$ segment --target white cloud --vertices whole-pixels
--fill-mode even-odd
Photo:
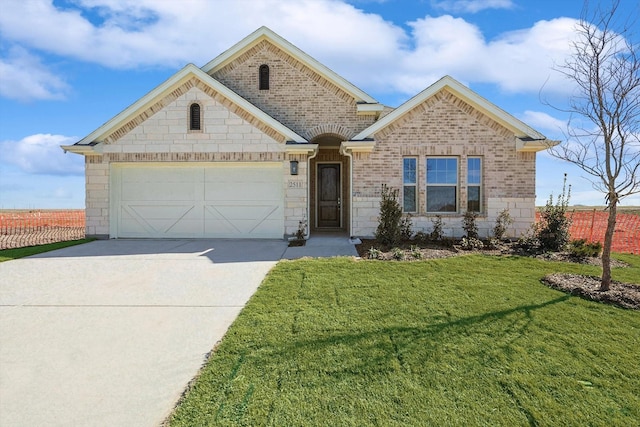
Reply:
[[[0,161],[9,164],[13,164],[26,173],[50,175],[80,175],[84,174],[83,156],[65,154],[59,146],[73,144],[79,138],[60,135],[42,134],[34,134],[17,141],[0,141]]]
[[[544,133],[548,133],[547,137],[554,138],[562,138],[567,129],[567,122],[563,120],[554,117],[544,112],[527,110],[520,117],[521,120],[535,129]]]
[[[34,99],[42,99],[46,100],[63,99],[66,93],[69,89],[68,85],[59,77],[50,72],[40,59],[35,56],[30,54],[24,49],[20,47],[14,47],[9,50],[9,54],[5,59],[0,58],[0,96],[21,101],[28,101]]]
[[[442,0],[440,1],[432,1],[432,5],[437,8],[454,13],[476,13],[488,9],[509,9],[514,7],[512,0]]]
[[[433,81],[433,77],[448,74],[468,83],[492,83],[509,93],[536,93],[542,90],[557,93],[568,93],[572,87],[561,74],[554,70],[555,65],[563,62],[570,53],[570,42],[575,35],[574,28],[576,20],[566,18],[560,18],[549,21],[539,21],[530,28],[504,34],[495,40],[486,41],[478,27],[460,18],[445,15],[438,17],[426,17],[409,23],[416,46],[415,50],[406,56],[404,70],[408,77],[398,81],[405,84],[400,90],[414,92],[425,85],[421,75],[428,75]]]
[[[409,23],[411,33],[375,14],[367,13],[341,0],[222,0],[214,2],[205,0],[175,1],[135,0],[77,0],[64,10],[48,0],[15,1],[4,2],[0,22],[0,34],[9,41],[53,54],[99,64],[113,68],[129,68],[151,66],[180,67],[189,62],[204,64],[262,25],[266,25],[364,90],[413,95],[447,73],[467,84],[484,83],[494,84],[510,93],[536,93],[544,86],[546,91],[566,94],[570,87],[553,68],[554,64],[562,64],[570,50],[569,43],[574,35],[575,20],[566,18],[538,22],[530,28],[507,33],[493,40],[485,40],[481,30],[466,20],[446,15],[437,17],[427,16]],[[510,7],[511,2],[504,0],[441,2],[437,4],[477,10],[489,7]]]

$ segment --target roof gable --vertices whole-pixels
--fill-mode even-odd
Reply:
[[[522,143],[517,147],[519,151],[539,151],[557,143],[556,141],[548,141],[545,136],[498,107],[449,76],[445,76],[355,136],[352,140],[363,140],[373,138],[375,134],[379,132],[406,115],[445,88],[448,91],[512,132]]]
[[[360,104],[374,104],[379,105],[377,101],[360,89],[283,38],[268,28],[263,26],[202,67],[201,69],[206,73],[212,75],[263,41],[267,41],[286,53],[338,87],[351,96]]]
[[[285,140],[299,142],[307,142],[305,138],[299,135],[270,116],[192,64],[189,64],[151,91],[90,134],[73,145],[62,147],[67,151],[76,152],[82,154],[87,154],[93,150],[95,146],[103,142],[112,135],[120,133],[130,123],[142,120],[160,109],[158,102],[193,79],[202,84],[205,89],[209,89],[227,99],[259,121],[283,136]]]

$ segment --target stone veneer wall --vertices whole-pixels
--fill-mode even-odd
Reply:
[[[354,154],[353,189],[354,193],[353,208],[354,235],[368,237],[374,234],[378,221],[381,184],[385,183],[394,188],[402,189],[402,158],[409,156],[418,158],[418,213],[413,214],[414,231],[431,231],[433,214],[426,214],[426,177],[425,168],[427,156],[453,156],[459,158],[458,214],[442,214],[446,235],[459,237],[463,235],[461,224],[462,215],[466,210],[466,181],[467,177],[466,162],[468,156],[480,156],[483,162],[482,199],[483,208],[478,221],[481,237],[487,236],[494,225],[496,217],[506,207],[516,222],[508,231],[511,236],[518,236],[526,231],[534,221],[535,209],[535,153],[520,153],[515,151],[515,137],[510,131],[444,89],[375,136],[376,146],[371,154]]]
[[[284,197],[285,234],[294,234],[298,227],[298,221],[305,216],[307,187],[306,155],[289,156],[284,150],[283,137],[264,125],[252,123],[252,117],[244,118],[244,111],[233,111],[224,100],[202,90],[191,82],[184,91],[174,91],[164,106],[151,114],[143,113],[144,120],[133,119],[124,127],[130,127],[128,131],[117,131],[101,146],[103,155],[86,156],[86,235],[104,238],[109,236],[110,196],[110,164],[118,162],[282,162]],[[189,105],[193,102],[199,102],[202,110],[202,131],[188,131],[188,117]],[[290,177],[288,160],[299,160],[299,175]]]

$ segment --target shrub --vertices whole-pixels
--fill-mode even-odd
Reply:
[[[304,240],[304,239],[306,235],[307,223],[305,219],[303,219],[299,221],[299,225],[297,230],[295,236],[297,240]]]
[[[442,241],[444,238],[443,225],[442,218],[440,215],[436,215],[435,218],[432,218],[431,221],[433,225],[433,229],[430,235],[431,240],[438,241]]]
[[[602,250],[602,244],[599,242],[587,243],[586,239],[580,239],[569,242],[568,250],[569,254],[577,258],[598,257]]]
[[[463,223],[462,227],[466,233],[466,237],[469,239],[476,239],[477,241],[478,235],[478,229],[476,221],[478,215],[476,212],[466,211],[463,217]]]
[[[405,257],[404,252],[403,250],[397,247],[393,247],[391,251],[393,258],[399,261],[402,260],[404,260]]]
[[[514,220],[510,215],[508,209],[504,209],[500,213],[496,219],[495,225],[493,229],[493,234],[495,239],[502,240],[504,239],[506,232],[509,226],[513,224]]]
[[[482,241],[477,238],[473,237],[463,237],[460,242],[460,245],[462,249],[467,250],[480,250],[484,248],[484,245]]]
[[[397,244],[401,236],[400,219],[401,221],[402,211],[398,199],[399,190],[390,188],[383,184],[382,186],[379,221],[375,234],[376,239],[381,243],[385,245],[393,245]]]
[[[368,258],[371,259],[381,259],[382,257],[382,251],[374,247],[370,247],[368,251]]]
[[[412,257],[415,259],[422,259],[422,253],[417,245],[412,245],[410,248],[410,252]]]
[[[414,236],[414,240],[421,243],[425,243],[429,241],[430,239],[430,235],[422,231],[418,231]]]
[[[496,249],[500,247],[501,240],[498,239],[494,237],[492,237],[486,242],[485,247],[489,249]]]
[[[553,202],[553,195],[550,195],[549,199],[540,213],[540,221],[537,228],[537,237],[539,240],[542,251],[559,251],[565,248],[569,241],[570,237],[569,230],[571,223],[571,219],[567,218],[566,214],[570,196],[570,185],[567,192],[566,183],[567,177],[565,173],[562,193],[558,197],[555,205]]]
[[[515,248],[525,255],[535,255],[541,253],[541,246],[540,241],[538,238],[538,231],[536,226],[534,223],[527,232],[520,237],[516,243]]]
[[[403,216],[400,222],[400,234],[402,239],[406,240],[410,240],[413,234],[413,231],[412,226],[413,228],[412,218],[410,214],[406,214],[408,215],[404,217]]]

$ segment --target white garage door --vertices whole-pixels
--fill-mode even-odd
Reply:
[[[112,201],[111,237],[183,238],[211,237],[226,238],[283,238],[284,230],[282,165],[278,163],[242,164],[207,164],[190,165],[178,164],[114,164],[111,169]]]

